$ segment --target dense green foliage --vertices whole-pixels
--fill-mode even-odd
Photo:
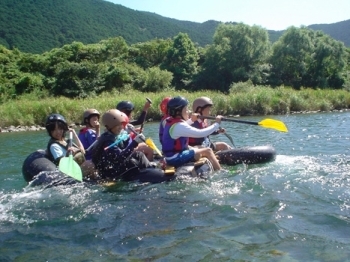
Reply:
[[[251,81],[253,85],[290,86],[297,89],[302,87],[321,88],[349,88],[349,52],[343,44],[318,31],[314,31],[307,28],[289,28],[275,44],[270,44],[266,30],[257,26],[250,27],[242,23],[234,25],[222,23],[215,32],[213,44],[202,48],[195,45],[187,34],[181,33],[171,39],[157,39],[129,46],[122,37],[112,38],[88,45],[77,42],[39,54],[22,53],[17,49],[9,50],[0,45],[0,103],[25,93],[36,93],[39,97],[52,96],[64,96],[72,98],[82,98],[116,90],[120,92],[130,89],[157,92],[163,90],[218,90],[227,94],[232,83]]]
[[[167,54],[162,64],[162,68],[169,71],[173,73],[173,85],[179,89],[185,88],[193,78],[197,72],[197,62],[199,58],[197,49],[194,45],[190,38],[185,34],[181,33],[175,37],[172,45],[168,50]]]
[[[257,26],[252,27],[242,24],[233,25],[229,24],[219,26],[214,36],[214,43],[208,49],[205,55],[205,61],[203,64],[203,71],[200,76],[199,82],[201,86],[208,90],[214,87],[219,90],[226,92],[229,86],[233,82],[244,82],[250,79],[255,83],[265,83],[265,70],[268,66],[266,64],[270,48],[267,31]]]
[[[208,44],[212,44],[213,36],[216,29],[220,22],[211,20],[203,23],[198,23],[167,18],[153,13],[137,11],[103,0],[1,0],[0,11],[0,44],[11,50],[17,48],[23,52],[40,53],[77,41],[86,44],[96,43],[104,39],[121,37],[129,44],[150,41],[156,38],[173,38],[181,32],[187,34],[195,44],[203,47]],[[344,42],[346,46],[350,46],[350,20],[329,25],[313,25],[309,27],[325,32],[336,39]],[[271,42],[276,42],[285,31],[275,31],[269,30],[268,34]]]
[[[318,31],[314,31],[306,28],[299,28],[291,27],[286,32],[273,46],[273,53],[269,61],[272,66],[271,74],[272,72],[271,83],[274,85],[284,84],[298,88],[302,86],[317,87],[323,88],[326,87],[341,88],[345,81],[344,73],[348,60],[346,50],[343,44]]]

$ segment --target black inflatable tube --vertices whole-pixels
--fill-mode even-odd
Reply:
[[[79,182],[74,179],[66,175],[58,170],[55,164],[45,157],[45,150],[37,150],[28,156],[23,163],[22,168],[22,173],[24,178],[26,182],[31,182],[31,186],[37,185],[41,185],[45,184],[54,186],[57,185],[65,185]],[[171,176],[165,175],[161,169],[155,168],[147,168],[140,170],[130,170],[121,177],[122,180],[129,181],[135,181],[155,183],[159,183],[172,180],[177,176],[175,175]]]
[[[217,157],[218,157],[221,164],[230,165],[235,165],[244,163],[247,164],[260,164],[270,162],[275,160],[276,154],[275,149],[271,146],[255,146],[251,147],[234,148],[229,150],[220,151],[216,153]]]
[[[146,169],[136,170],[129,170],[126,174],[122,174],[121,179],[125,181],[137,181],[142,182],[159,183],[163,182],[170,181],[176,178],[176,175],[170,175],[172,176],[166,175],[164,174],[163,170],[162,170],[158,168],[144,168]]]
[[[56,171],[57,169],[56,165],[47,158],[45,156],[45,151],[39,149],[28,156],[23,163],[22,168],[22,174],[26,182],[29,182],[33,180],[34,176],[38,175],[40,172],[45,171]]]
[[[53,185],[70,184],[78,182],[72,178],[68,177],[57,169],[56,165],[46,158],[44,150],[37,150],[28,156],[23,163],[22,168],[22,173],[26,182],[30,182],[34,180],[33,185],[48,183]],[[228,165],[235,165],[243,163],[250,164],[260,164],[274,161],[276,156],[276,150],[271,146],[255,146],[253,147],[244,147],[221,151],[216,153],[219,159],[221,164]],[[165,174],[161,169],[155,168],[148,168],[141,170],[130,170],[120,178],[126,181],[135,181],[155,183],[159,183],[172,180],[176,178],[176,174],[171,176]],[[196,168],[197,175],[201,177],[207,177],[209,172],[211,171],[211,168],[204,165],[200,168]]]

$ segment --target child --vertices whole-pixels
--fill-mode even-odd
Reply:
[[[134,109],[134,104],[129,101],[122,101],[117,104],[116,109],[126,114],[126,115],[130,120],[132,117],[132,113]],[[130,122],[129,124],[133,126],[138,125],[142,125],[145,121],[149,107],[151,106],[151,103],[147,100],[145,104],[142,112],[138,119]],[[154,157],[154,153],[153,150],[144,143],[140,143],[135,150],[138,151],[142,152],[145,154],[149,161],[153,161]],[[135,131],[140,132],[142,132],[142,126],[141,129],[139,129],[135,128]],[[133,134],[131,134],[131,137],[133,137]]]
[[[132,113],[134,109],[134,106],[132,102],[128,101],[122,101],[117,104],[116,109],[124,113],[128,116],[129,119],[132,119]],[[151,105],[151,103],[147,100],[144,106],[143,110],[141,114],[137,120],[130,121],[130,124],[134,126],[138,125],[142,125],[145,121],[147,114],[147,112]]]
[[[160,122],[159,131],[159,138],[160,144],[162,144],[162,140],[164,129],[165,123],[165,119],[170,116],[168,114],[167,105],[168,103],[171,98],[172,97],[166,97],[161,101],[160,105],[160,109],[162,113],[162,117]]]
[[[189,140],[189,145],[192,146],[210,146],[214,151],[218,151],[232,149],[227,143],[223,142],[213,142],[215,143],[210,142],[209,137],[205,137],[197,138],[191,137]],[[195,99],[192,106],[193,112],[203,116],[210,116],[210,112],[211,108],[213,105],[213,103],[211,99],[207,97],[202,97]],[[199,129],[202,129],[208,126],[208,124],[207,119],[197,119],[191,126],[195,127]],[[225,133],[225,129],[219,129],[219,130],[212,133],[211,135],[216,135],[220,133]]]
[[[91,160],[92,156],[91,154],[91,150],[90,146],[94,143],[99,136],[100,134],[100,126],[99,122],[100,114],[96,109],[87,109],[83,114],[83,124],[85,124],[85,128],[81,129],[78,136],[83,145],[86,152],[85,156],[86,160]]]
[[[134,170],[135,168],[139,170],[151,166],[151,164],[142,152],[133,151],[139,144],[145,140],[144,134],[139,134],[122,149],[117,144],[105,150],[108,147],[113,144],[118,136],[125,127],[128,122],[128,119],[126,115],[117,109],[111,109],[102,115],[102,123],[107,130],[100,136],[92,150],[92,160],[99,172],[102,178],[115,179],[124,176],[129,172],[126,171]]]
[[[169,100],[167,107],[170,117],[166,119],[166,123],[164,128],[162,148],[167,163],[175,167],[178,167],[189,162],[194,162],[198,160],[203,156],[209,159],[213,166],[214,170],[220,170],[221,167],[211,148],[204,147],[200,148],[188,147],[189,137],[205,137],[207,136],[219,128],[222,116],[216,116],[216,123],[203,129],[199,129],[192,127],[185,121],[189,119],[188,108],[188,101],[184,97],[178,96]]]
[[[47,148],[47,157],[58,166],[61,158],[69,155],[69,152],[73,152],[74,159],[80,166],[85,160],[84,156],[85,152],[84,148],[77,135],[74,129],[68,127],[67,123],[65,119],[62,115],[58,114],[52,114],[48,116],[46,123],[46,129],[50,137],[51,137],[48,143]],[[65,135],[67,131],[71,132],[73,133],[73,137],[77,143],[77,145],[73,144],[73,146],[68,148],[68,143],[65,139]]]

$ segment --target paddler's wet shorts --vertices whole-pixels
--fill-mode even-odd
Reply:
[[[189,149],[191,150],[186,150],[171,157],[167,158],[165,158],[167,165],[178,167],[190,162],[194,162],[196,161],[194,157],[195,155],[195,153],[193,149]]]

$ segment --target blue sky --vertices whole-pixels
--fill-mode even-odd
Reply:
[[[338,22],[350,19],[350,0],[286,0],[107,0],[135,10],[152,12],[166,17],[195,22],[204,22],[208,20],[215,20],[223,22],[241,22],[250,25],[259,25],[266,29],[275,30],[283,30],[291,26],[301,27],[301,25],[322,24],[326,24]]]

